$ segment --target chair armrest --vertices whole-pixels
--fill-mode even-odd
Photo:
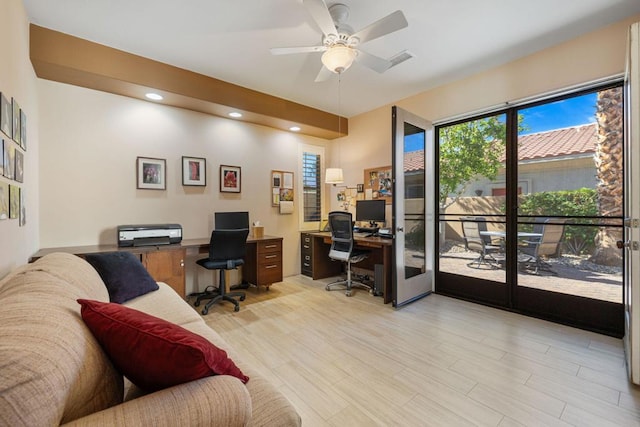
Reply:
[[[536,245],[540,244],[540,240],[533,241],[527,240],[522,240],[522,243],[525,243],[529,245]]]
[[[222,375],[209,377],[176,386],[155,392],[70,422],[64,426],[133,426],[138,425],[171,426],[179,425],[192,426],[245,426],[251,423],[251,399],[245,385],[236,378]]]

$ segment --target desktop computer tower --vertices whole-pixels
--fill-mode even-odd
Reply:
[[[383,264],[374,264],[374,273],[373,294],[376,296],[382,296],[384,293],[383,285],[384,281],[384,268]]]

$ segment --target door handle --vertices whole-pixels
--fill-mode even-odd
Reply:
[[[640,249],[640,244],[638,241],[628,242],[630,241],[625,242],[621,240],[617,240],[616,243],[617,248],[621,249],[628,248],[632,250],[636,251]]]

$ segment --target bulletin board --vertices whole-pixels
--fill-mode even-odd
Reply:
[[[382,199],[386,201],[386,204],[392,204],[392,166],[385,166],[383,167],[379,167],[367,169],[364,170],[364,179],[365,199]]]
[[[294,202],[294,176],[293,172],[277,170],[271,170],[271,194],[272,206],[279,206],[281,201],[287,201]]]

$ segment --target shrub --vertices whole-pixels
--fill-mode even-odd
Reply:
[[[569,190],[542,192],[521,196],[519,207],[519,215],[554,216],[598,216],[597,199],[597,193],[595,189],[583,188],[576,190]],[[594,248],[594,239],[598,230],[593,226],[569,225],[565,226],[564,245],[569,252],[578,255],[584,253],[590,253]],[[526,228],[531,229],[531,225]]]

